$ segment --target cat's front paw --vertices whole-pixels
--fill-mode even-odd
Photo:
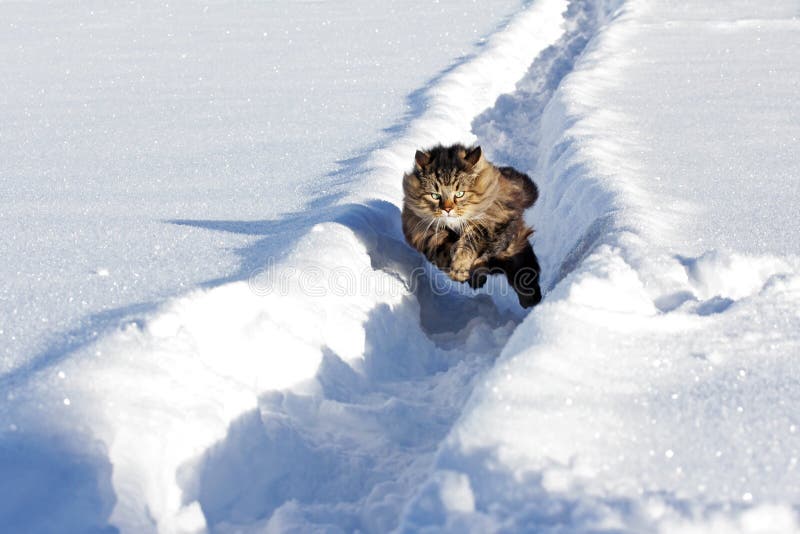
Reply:
[[[448,274],[451,279],[458,282],[463,282],[467,281],[470,277],[470,269],[461,269],[453,267],[450,270]]]
[[[464,282],[469,279],[472,265],[474,258],[462,251],[457,251],[453,256],[449,272],[450,279],[460,282]]]

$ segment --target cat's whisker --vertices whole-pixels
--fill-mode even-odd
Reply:
[[[436,221],[436,219],[435,218],[431,218],[423,233],[426,234],[431,227]]]
[[[414,226],[411,231],[416,232],[419,228],[427,223],[428,223],[428,228],[432,219],[420,219]],[[422,232],[428,231],[426,226],[426,230]]]
[[[425,224],[426,220],[421,220],[415,224],[414,227],[409,230],[409,231],[413,233],[417,233],[421,226]],[[425,230],[423,230],[423,233],[425,233]]]

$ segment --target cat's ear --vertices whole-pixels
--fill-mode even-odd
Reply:
[[[482,158],[482,151],[480,146],[477,146],[472,149],[468,151],[464,157],[465,161],[471,165],[471,166],[475,166]]]
[[[431,159],[430,154],[426,152],[421,151],[417,150],[415,156],[415,161],[417,165],[421,168],[423,168],[429,164]]]
[[[421,186],[421,182],[414,172],[411,172],[404,175],[403,182],[403,186],[404,192],[406,196],[413,196],[418,191]]]

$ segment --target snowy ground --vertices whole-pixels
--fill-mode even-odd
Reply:
[[[0,42],[12,74],[0,82],[1,143],[4,241],[2,405],[0,412],[0,526],[2,531],[249,532],[275,531],[800,532],[800,336],[800,246],[796,213],[800,207],[800,14],[793,2],[534,1],[528,4],[354,4],[348,9],[321,3],[124,7],[0,4],[5,31]],[[477,295],[449,285],[403,243],[399,228],[400,178],[417,146],[477,139],[492,159],[532,173],[543,195],[530,214],[548,296],[526,317],[499,281]]]
[[[0,176],[2,236],[0,251],[3,284],[0,288],[0,372],[22,375],[70,352],[129,315],[153,311],[161,302],[199,285],[213,285],[240,278],[262,263],[271,251],[244,252],[263,234],[246,222],[271,220],[343,192],[337,187],[359,170],[358,161],[398,131],[426,105],[421,94],[438,73],[479,50],[481,41],[519,7],[519,0],[501,0],[482,5],[450,1],[427,6],[421,22],[416,2],[352,2],[339,6],[324,2],[287,2],[198,4],[150,2],[106,6],[96,2],[3,2],[0,6],[0,55],[4,69],[0,81]],[[190,226],[172,223],[183,218],[197,221]],[[287,240],[296,240],[299,228]]]

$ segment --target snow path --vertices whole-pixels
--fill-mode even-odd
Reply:
[[[2,417],[19,437],[7,439],[6,463],[39,462],[34,471],[59,455],[75,489],[53,501],[64,508],[50,519],[79,528],[103,529],[106,520],[127,532],[237,531],[267,527],[279,530],[327,525],[349,530],[384,531],[394,527],[406,501],[428,471],[435,450],[459,413],[476,377],[491,364],[518,321],[513,298],[500,282],[493,288],[497,296],[464,296],[427,268],[403,242],[399,228],[400,178],[418,147],[437,142],[474,141],[469,121],[503,93],[511,90],[538,53],[560,37],[565,1],[542,0],[535,2],[487,42],[479,54],[443,75],[425,92],[425,113],[408,124],[395,141],[354,166],[348,182],[328,196],[338,201],[313,203],[308,211],[270,222],[234,225],[184,220],[175,223],[271,236],[290,230],[297,235],[280,254],[247,279],[192,293],[168,303],[156,313],[131,322],[120,332],[102,339],[61,365],[59,375],[13,387]],[[43,406],[63,401],[64,410],[53,418],[37,420]],[[49,441],[50,446],[20,453],[36,443]]]

